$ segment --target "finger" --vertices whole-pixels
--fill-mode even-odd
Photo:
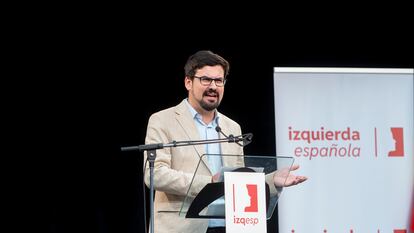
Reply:
[[[294,164],[293,166],[292,164],[292,168],[291,166],[290,171],[293,171],[299,169],[299,165],[298,164]]]
[[[301,183],[307,180],[307,177],[301,176],[299,177],[297,178],[299,179],[297,179],[299,183]]]

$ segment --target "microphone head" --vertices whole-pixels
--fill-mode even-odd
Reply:
[[[217,132],[221,132],[221,128],[218,126],[217,125],[215,129]]]
[[[245,146],[251,143],[252,141],[253,134],[251,133],[247,133],[249,134],[245,134],[243,137],[243,146]]]

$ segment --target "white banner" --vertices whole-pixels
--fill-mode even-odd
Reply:
[[[410,208],[413,196],[414,155],[413,136],[413,69],[291,68],[275,68],[274,79],[276,139],[277,155],[293,156],[301,167],[300,174],[310,177],[308,181],[293,188],[285,188],[279,200],[279,233],[330,233],[354,232],[369,233],[409,233]]]

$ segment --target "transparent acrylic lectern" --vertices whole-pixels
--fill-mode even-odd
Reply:
[[[179,215],[183,217],[192,218],[225,219],[224,172],[260,172],[265,173],[266,191],[266,207],[267,219],[271,218],[274,211],[280,195],[294,161],[294,157],[274,156],[244,155],[213,154],[204,154],[201,158],[195,171],[189,188],[180,210]],[[211,181],[211,176],[206,165],[208,156],[217,156],[221,158],[223,165],[219,172],[220,176],[215,183]]]

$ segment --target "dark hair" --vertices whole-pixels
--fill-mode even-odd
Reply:
[[[229,65],[229,64],[224,58],[219,55],[207,50],[203,50],[197,52],[189,57],[184,67],[186,77],[193,78],[195,75],[197,70],[202,68],[205,66],[214,66],[218,65],[222,66],[222,67],[224,71],[224,79],[228,75],[230,66]]]

